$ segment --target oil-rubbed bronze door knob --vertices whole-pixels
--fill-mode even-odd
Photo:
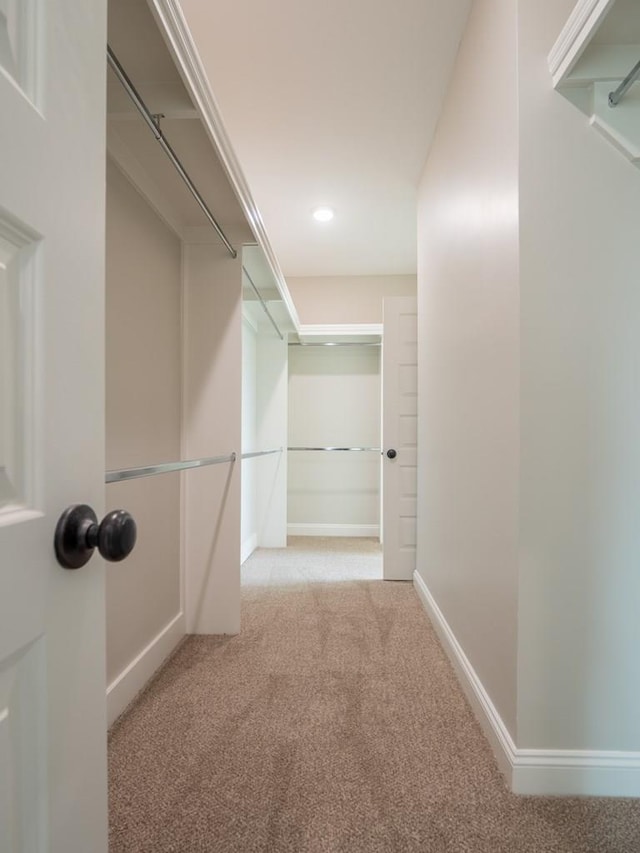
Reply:
[[[387,458],[392,459],[396,458],[397,454],[397,453],[395,449],[389,449],[387,452]]]
[[[74,505],[67,508],[61,516],[56,527],[54,542],[55,551],[58,562],[65,568],[76,569],[85,565],[91,557],[96,547],[106,560],[114,562],[124,560],[131,552],[136,542],[137,532],[136,524],[132,516],[124,510],[116,510],[109,512],[99,524],[92,508],[86,505]]]

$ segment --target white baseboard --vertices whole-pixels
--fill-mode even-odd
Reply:
[[[484,732],[492,747],[499,767],[510,785],[512,780],[513,760],[516,748],[512,738],[491,700],[422,578],[416,570],[413,576],[415,589],[431,621],[456,672],[462,688],[466,695]]]
[[[577,795],[631,797],[640,797],[640,753],[616,751],[521,749],[517,748],[507,728],[421,576],[416,570],[414,574],[414,587],[439,637],[478,720],[493,749],[498,765],[514,793],[526,795]]]
[[[325,524],[303,523],[291,523],[287,525],[287,536],[294,536],[340,537],[356,537],[379,538],[379,525],[353,524]]]
[[[516,749],[511,785],[513,792],[518,794],[539,795],[625,797],[640,797],[640,752],[606,751],[552,750],[538,750]]]
[[[241,547],[241,564],[243,564],[251,555],[258,545],[257,534],[254,533],[249,537],[242,542]]]
[[[113,723],[146,684],[174,649],[186,633],[186,623],[184,613],[180,612],[109,685],[107,689],[107,717],[109,727]]]

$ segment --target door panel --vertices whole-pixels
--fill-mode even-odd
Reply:
[[[90,503],[100,515],[104,498],[104,385],[103,340],[106,3],[101,0],[0,0],[0,421],[0,849],[5,853],[107,851],[103,565],[98,556],[77,572],[62,569],[54,559],[53,536],[58,517],[69,503]]]
[[[395,298],[384,300],[383,374],[383,577],[388,580],[410,580],[415,568],[416,541],[417,451],[417,304],[414,298]],[[392,459],[386,454],[389,449],[395,450],[397,455]]]

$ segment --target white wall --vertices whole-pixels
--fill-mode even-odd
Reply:
[[[508,0],[475,0],[419,191],[418,241],[419,375],[418,571],[512,735],[516,736],[518,545],[518,374],[519,370],[517,93],[516,88],[516,4]]]
[[[107,164],[106,297],[106,462],[108,470],[180,459],[181,359],[181,244],[112,163]],[[145,649],[181,614],[180,577],[180,484],[178,474],[108,485],[106,489],[107,509],[123,507],[132,513],[139,527],[136,547],[126,562],[109,564],[107,574],[107,683],[114,684]],[[159,651],[150,651],[151,664],[143,663],[142,683],[134,672],[110,693],[110,719],[119,712],[184,632],[179,624],[159,641]]]
[[[287,541],[287,482],[288,460],[286,449],[288,442],[288,348],[286,340],[282,341],[269,329],[263,329],[257,340],[257,393],[256,400],[257,422],[257,447],[261,450],[282,448],[284,452],[256,459],[254,463],[258,470],[257,509],[257,534],[259,547],[285,548]]]
[[[406,296],[416,296],[416,277],[412,275],[390,275],[386,276],[297,277],[287,277],[287,283],[302,324],[382,324],[382,302],[385,297]]]
[[[289,347],[289,446],[380,446],[380,348]],[[289,457],[288,500],[289,534],[361,535],[377,536],[379,531],[380,455],[375,453],[332,453],[290,452]]]
[[[259,449],[257,435],[256,398],[257,394],[257,366],[256,355],[258,330],[248,318],[243,316],[242,329],[242,441],[241,445],[242,451],[254,451]],[[247,559],[258,544],[257,482],[258,466],[260,458],[244,460],[241,464],[241,563]]]
[[[499,736],[515,788],[521,792],[640,794],[640,713],[639,530],[635,509],[640,503],[640,408],[637,388],[640,245],[636,237],[640,211],[640,174],[590,128],[582,114],[552,88],[546,59],[573,6],[572,0],[476,0],[421,188],[419,225],[420,405],[419,570],[426,601],[436,618],[469,686],[485,701],[483,714]]]
[[[242,340],[241,258],[232,259],[219,243],[184,246],[185,284],[185,367],[183,451],[187,458],[222,455],[241,450]],[[240,626],[240,544],[241,540],[240,461],[185,472],[185,558],[187,631],[194,633],[238,633]]]
[[[640,173],[590,128],[583,114],[552,89],[545,60],[573,6],[572,0],[519,0],[519,42],[522,395],[522,462],[520,524],[521,547],[518,736],[520,746],[613,750],[640,750],[640,621],[638,617],[640,534],[640,395],[638,391],[640,292]]]
[[[270,324],[256,324],[246,315],[243,319],[243,379],[242,448],[244,452],[281,451],[277,453],[245,459],[242,463],[242,539],[241,558],[243,563],[257,546],[277,548],[287,547],[287,435],[288,351],[287,342],[276,335]]]

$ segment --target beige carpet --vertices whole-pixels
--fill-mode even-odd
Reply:
[[[622,800],[519,798],[507,792],[485,741],[410,584],[361,579],[363,575],[380,576],[380,556],[374,542],[304,541],[285,551],[258,552],[244,566],[243,632],[239,637],[190,637],[110,733],[110,853],[259,853],[412,853],[638,853],[640,849],[640,801]]]

